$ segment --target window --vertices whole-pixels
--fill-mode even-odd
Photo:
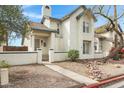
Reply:
[[[86,23],[86,32],[89,33],[89,23]]]
[[[91,42],[89,41],[83,41],[83,54],[89,54],[90,52],[90,48]]]
[[[85,33],[89,33],[89,23],[83,22],[83,32]]]
[[[59,23],[57,23],[57,32],[59,35]]]
[[[97,48],[97,42],[94,42],[94,49],[96,52]]]
[[[102,51],[102,40],[99,40],[99,51]]]

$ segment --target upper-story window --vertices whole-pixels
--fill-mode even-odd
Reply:
[[[84,21],[83,24],[83,32],[85,33],[89,33],[89,23],[88,23]]]
[[[59,23],[57,23],[57,31],[58,35],[60,30],[59,29]]]

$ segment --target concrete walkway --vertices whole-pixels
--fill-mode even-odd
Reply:
[[[98,81],[93,80],[87,77],[81,75],[72,71],[65,69],[57,65],[50,64],[46,64],[45,66],[57,72],[70,78],[80,83],[85,83],[87,85],[95,83],[98,83]]]
[[[109,86],[105,87],[108,88],[124,88],[124,81],[119,81],[121,82],[118,82]]]

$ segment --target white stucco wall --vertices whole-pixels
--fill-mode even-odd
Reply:
[[[78,30],[79,44],[78,45],[80,46],[78,46],[80,54],[80,59],[84,59],[93,58],[94,56],[94,20],[91,18],[86,17],[88,16],[83,16],[79,19],[81,20],[78,20]],[[83,42],[84,40],[89,41],[91,42],[90,51],[90,53],[88,54],[83,54]],[[83,30],[83,21],[90,23],[89,24],[90,29],[89,27],[89,33],[84,33]]]
[[[58,30],[57,29],[57,22],[55,21],[51,21],[50,24],[51,22],[50,27],[52,29]]]
[[[13,65],[19,65],[32,64],[37,63],[37,52],[0,52],[0,60],[4,60],[7,61],[8,64]]]
[[[51,23],[50,22],[49,18],[46,18],[43,24],[49,28],[50,28]]]
[[[109,32],[99,34],[102,36],[106,37],[107,38],[114,39],[114,35],[115,33],[109,31]]]
[[[72,15],[69,19],[65,20],[62,24],[62,28],[63,42],[64,47],[63,47],[64,49],[63,50],[67,51],[71,49],[75,49],[79,50],[80,54],[80,58],[82,59],[83,57],[83,59],[88,58],[93,58],[94,56],[94,20],[91,18],[86,17],[88,16],[83,16],[78,20],[77,21],[76,16],[83,12],[83,9],[80,9]],[[91,41],[91,45],[90,54],[86,55],[82,54],[83,49],[82,44],[83,46],[83,40]],[[83,33],[83,21],[88,22],[90,26],[89,25],[90,29],[90,33]]]
[[[107,56],[103,53],[97,53],[99,54],[95,53],[94,56],[94,58],[102,58]]]
[[[68,53],[64,53],[63,51],[63,53],[59,52],[54,52],[54,61],[63,61],[68,60]]]
[[[113,45],[112,42],[111,42],[104,40],[102,42],[102,49],[105,54],[109,54],[109,52],[111,49]]]
[[[71,45],[70,44],[71,40],[70,42],[70,20],[69,19],[65,21],[62,23],[62,27],[61,31],[62,29],[63,42],[63,50],[68,51],[69,50]]]

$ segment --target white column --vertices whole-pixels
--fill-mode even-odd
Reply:
[[[51,33],[51,40],[50,44],[51,44],[50,48],[52,49],[56,49],[54,48],[55,44],[55,33]]]
[[[37,62],[38,64],[42,64],[42,49],[41,48],[37,48],[37,54],[38,52],[37,58]]]
[[[54,49],[49,49],[49,62],[54,62]]]
[[[1,76],[1,85],[5,85],[9,83],[9,77],[8,72],[8,68],[1,68],[1,72],[0,70]]]
[[[33,34],[32,36],[31,39],[32,37],[31,41],[32,45],[31,46],[33,52],[35,49],[35,36]]]

